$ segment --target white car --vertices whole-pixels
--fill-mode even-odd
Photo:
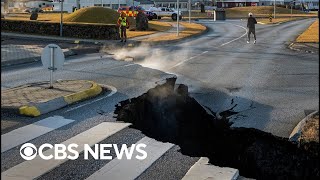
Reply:
[[[156,8],[158,7],[151,7],[149,10],[149,11],[154,13],[157,19],[161,19],[163,17],[171,17],[173,21],[174,20],[177,20],[177,16],[178,12],[170,8],[162,7]],[[179,20],[183,19],[182,18],[182,15],[180,10],[179,12]]]

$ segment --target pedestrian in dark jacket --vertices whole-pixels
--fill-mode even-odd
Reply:
[[[249,17],[247,23],[247,28],[249,29],[248,32],[248,39],[247,43],[250,43],[250,34],[252,33],[254,36],[254,45],[256,42],[256,37],[255,28],[255,24],[257,24],[257,22],[255,18],[254,18],[252,13],[249,13]]]

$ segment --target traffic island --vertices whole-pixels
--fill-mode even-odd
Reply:
[[[22,115],[34,117],[59,109],[66,106],[98,95],[102,92],[101,86],[96,83],[92,81],[84,80],[59,80],[53,83],[53,88],[49,88],[50,86],[50,82],[45,82],[35,83],[24,85],[17,87],[4,90],[1,91],[1,108],[3,111],[7,111],[15,113]]]
[[[119,103],[116,107],[115,113],[118,121],[122,121],[132,123],[132,127],[140,130],[146,135],[159,141],[173,143],[179,146],[183,154],[194,157],[208,157],[211,164],[222,167],[231,167],[239,170],[240,175],[248,178],[263,179],[317,179],[320,173],[318,157],[319,159],[318,151],[312,151],[298,146],[290,141],[286,138],[278,137],[271,134],[254,128],[232,127],[229,117],[237,113],[232,108],[219,114],[208,109],[199,104],[196,100],[188,95],[188,86],[181,84],[179,85],[175,84],[176,78],[169,78],[166,82],[162,83],[138,97],[126,100]],[[319,146],[315,146],[315,144],[309,144],[310,148],[319,150]]]

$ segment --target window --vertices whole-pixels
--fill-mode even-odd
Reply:
[[[110,7],[112,5],[108,4],[103,4],[103,7]]]
[[[165,11],[165,8],[161,8],[161,11]]]
[[[98,6],[98,7],[102,5],[100,4],[94,4],[94,6]]]

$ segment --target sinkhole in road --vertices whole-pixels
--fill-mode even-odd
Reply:
[[[140,130],[146,135],[159,141],[172,143],[179,145],[183,154],[194,157],[208,157],[211,164],[226,167],[230,167],[238,169],[241,175],[249,178],[262,179],[318,179],[320,174],[319,167],[318,154],[319,146],[315,145],[318,150],[312,151],[314,144],[299,147],[286,138],[278,137],[266,132],[257,129],[238,127],[231,127],[232,123],[229,122],[228,117],[235,113],[230,109],[218,115],[199,104],[196,100],[188,95],[188,86],[181,84],[179,85],[175,84],[176,78],[168,78],[164,82],[149,90],[141,96],[123,101],[116,105],[115,113],[117,116],[117,120],[132,123],[132,127]]]

